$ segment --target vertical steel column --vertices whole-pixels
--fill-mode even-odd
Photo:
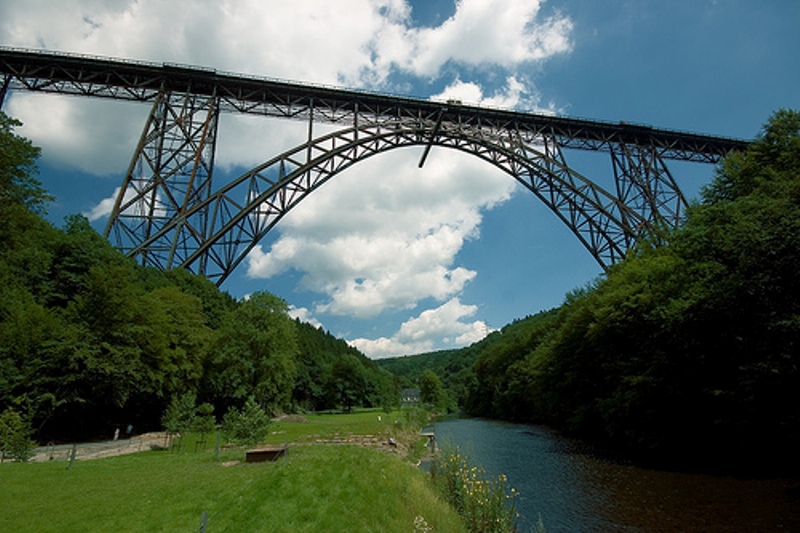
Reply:
[[[0,110],[1,112],[4,102],[5,98],[9,88],[12,77],[11,75],[6,75],[3,80],[2,84],[0,87]]]

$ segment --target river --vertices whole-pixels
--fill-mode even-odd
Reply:
[[[449,442],[454,443],[493,478],[503,472],[508,478],[508,485],[520,493],[517,503],[519,532],[528,533],[540,518],[547,532],[739,532],[800,531],[800,479],[750,479],[655,470],[609,460],[589,451],[583,446],[542,426],[514,424],[480,419],[447,419],[434,424],[437,443]]]

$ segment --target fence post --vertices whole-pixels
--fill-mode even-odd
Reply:
[[[70,454],[69,463],[67,469],[67,470],[71,470],[72,467],[76,457],[77,449],[77,445],[78,444],[74,443]]]

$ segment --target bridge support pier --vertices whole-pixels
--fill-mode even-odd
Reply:
[[[12,76],[4,76],[2,83],[0,85],[0,111],[2,111],[3,106],[5,98],[9,88],[11,80],[12,80]]]
[[[643,145],[632,145],[619,143],[611,147],[610,151],[618,198],[650,226],[651,237],[657,238],[659,230],[676,228],[681,221],[687,207],[687,203],[665,163],[654,147]]]
[[[190,217],[184,216],[191,208],[207,200],[210,195],[218,122],[219,110],[216,97],[191,94],[179,94],[163,91],[157,97],[150,112],[141,138],[118,195],[105,232],[107,238],[112,234],[116,243],[125,252],[130,252],[157,233],[167,223],[179,219],[179,227],[141,251],[138,256],[141,264],[167,269],[179,266],[205,236],[209,222],[209,208],[195,210]],[[201,263],[199,271],[204,271]]]

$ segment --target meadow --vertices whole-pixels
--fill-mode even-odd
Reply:
[[[293,532],[344,531],[353,532],[466,531],[456,512],[437,494],[429,477],[404,456],[406,450],[418,450],[418,439],[404,440],[402,452],[381,443],[371,446],[332,444],[371,435],[381,441],[395,435],[403,440],[414,434],[401,414],[372,413],[309,415],[302,421],[286,421],[273,424],[269,441],[273,443],[291,443],[288,455],[272,463],[244,463],[244,449],[222,449],[217,455],[213,442],[196,452],[193,437],[185,438],[180,451],[151,451],[97,460],[76,461],[70,469],[68,461],[0,464],[0,531],[30,532],[157,531]]]

